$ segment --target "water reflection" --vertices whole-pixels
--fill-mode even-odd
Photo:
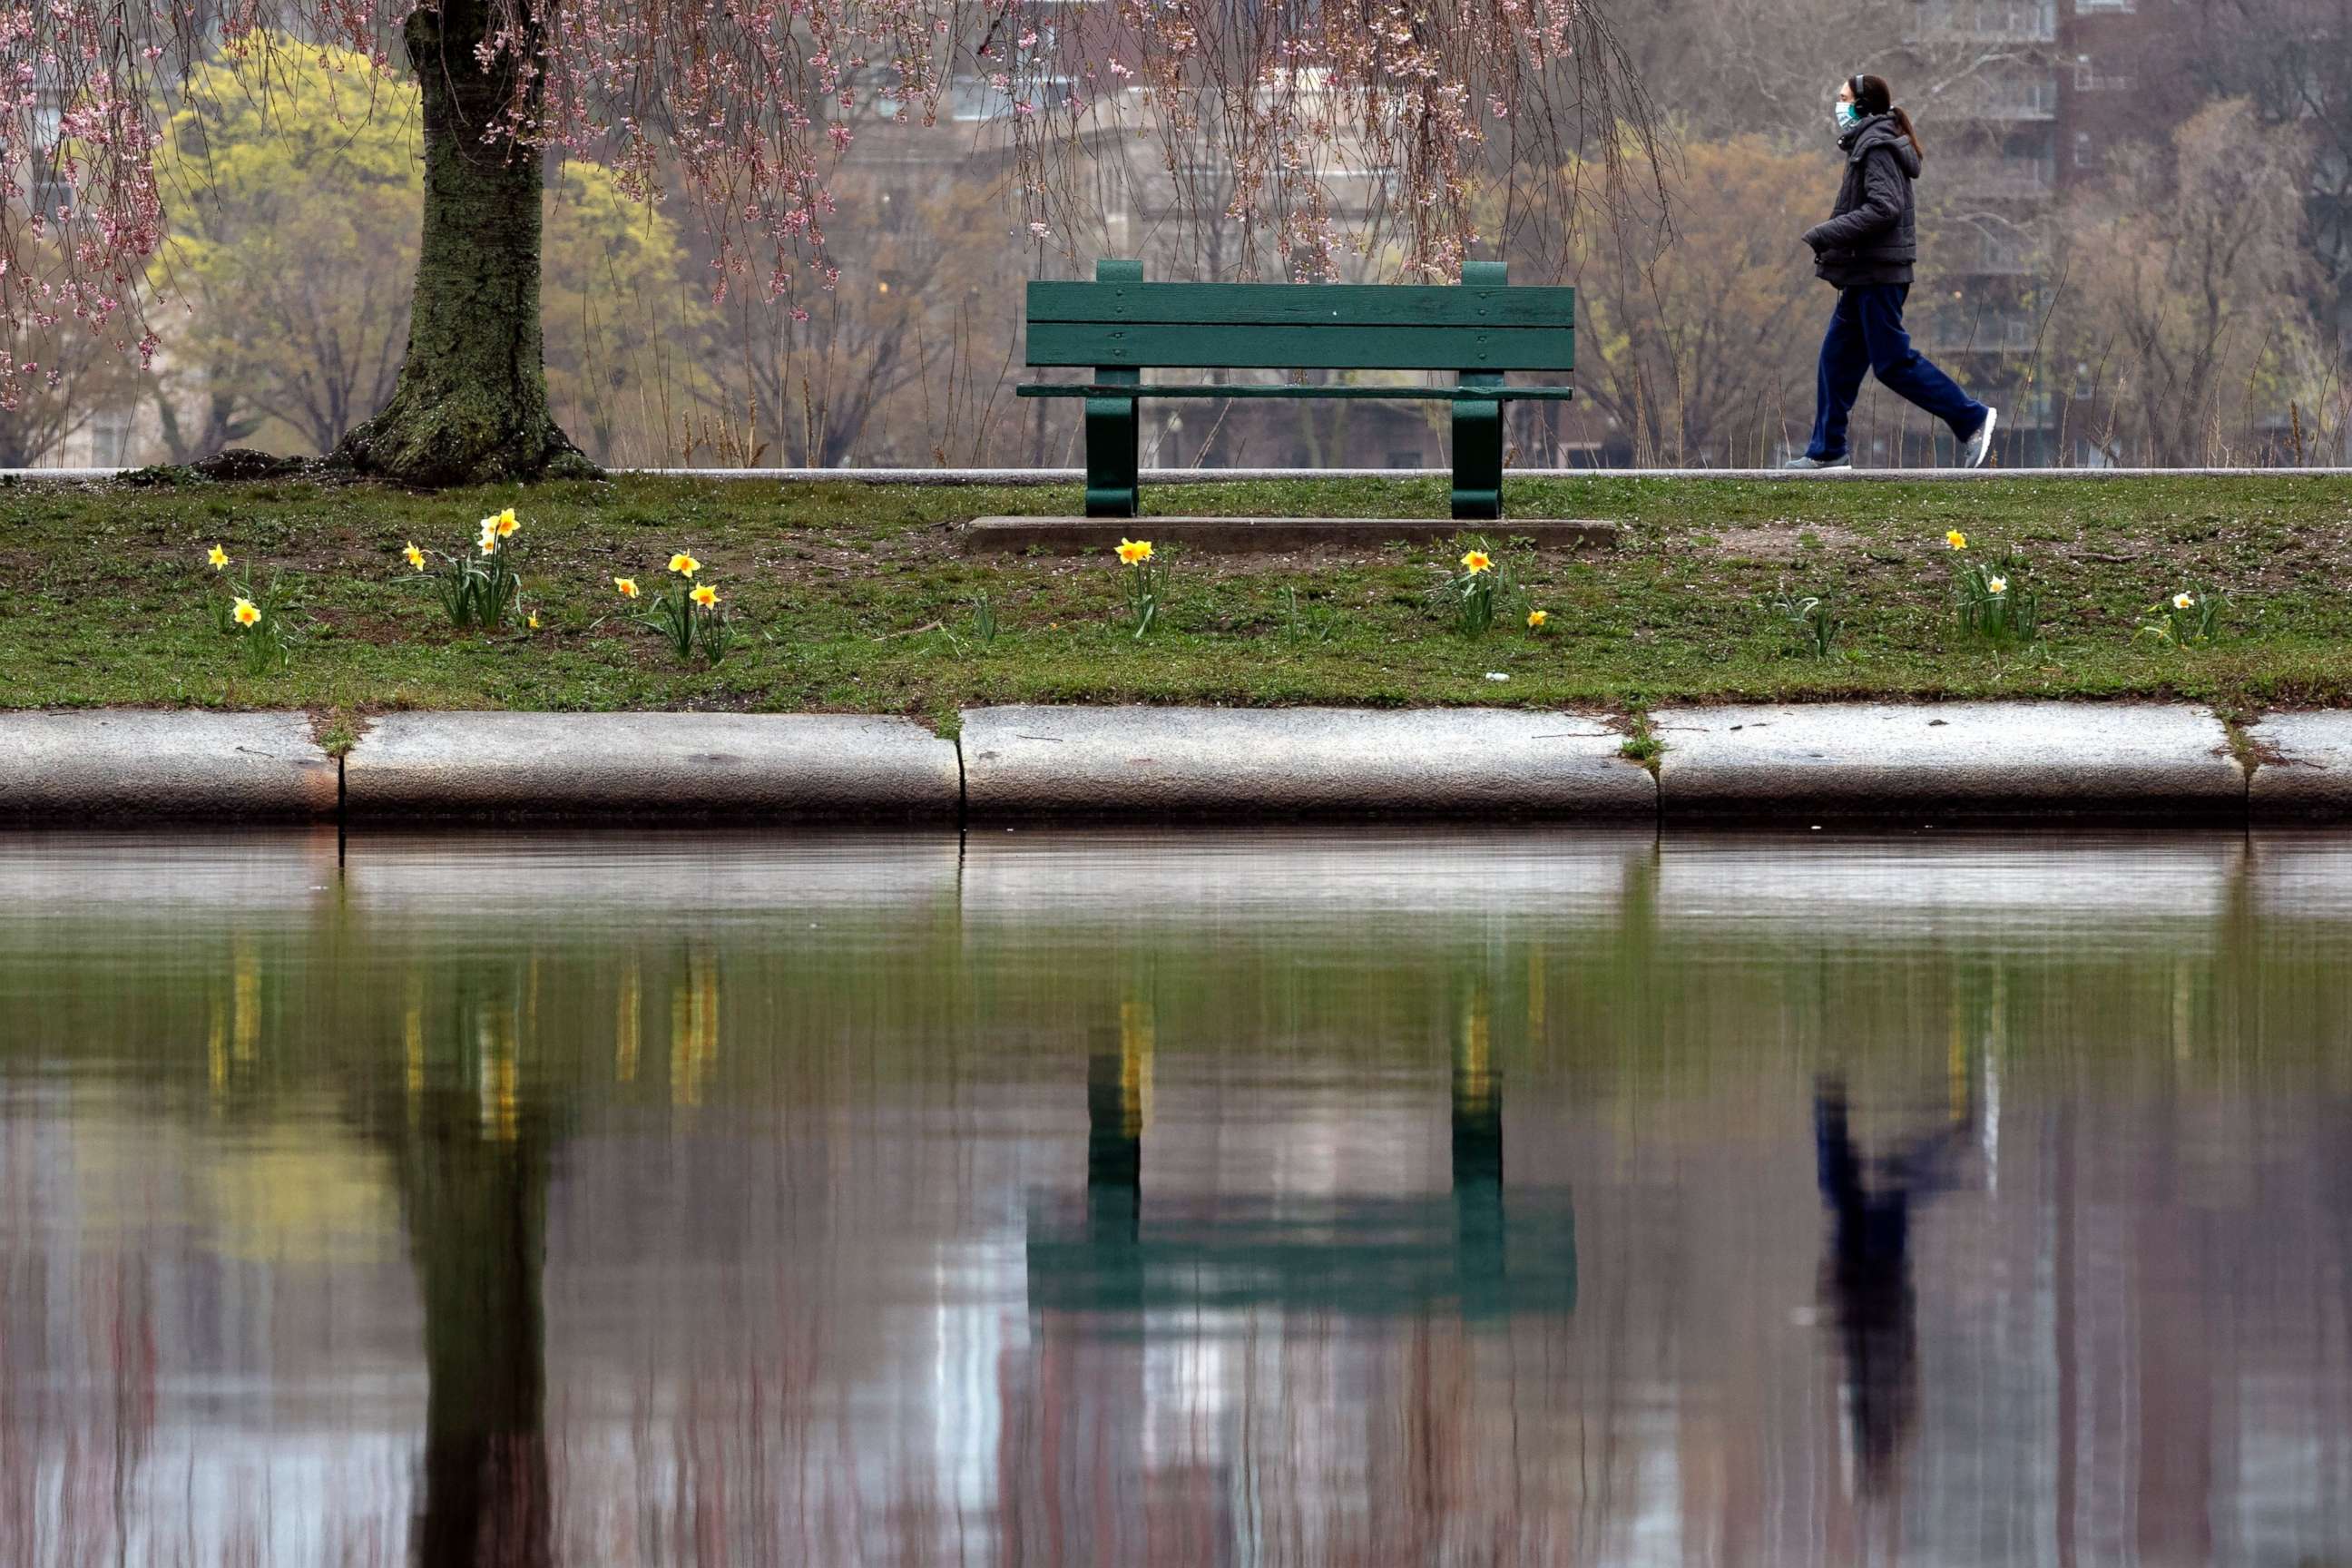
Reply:
[[[355,839],[339,869],[332,838],[12,838],[1,848],[0,1563],[1412,1563],[2325,1562],[2352,1539],[2352,1201],[2342,1156],[2352,1117],[2351,845],[2330,838],[1875,841],[1286,833],[1268,836]]]
[[[1843,1353],[1844,1391],[1863,1496],[1879,1498],[1892,1490],[1917,1417],[1916,1310],[1912,1279],[1910,1244],[1914,1206],[1951,1184],[1951,1168],[1974,1130],[1973,1110],[1932,1132],[1908,1138],[1886,1152],[1866,1159],[1851,1134],[1847,1089],[1843,1079],[1831,1075],[1816,1084],[1813,1112],[1818,1184],[1831,1220],[1823,1274]]]

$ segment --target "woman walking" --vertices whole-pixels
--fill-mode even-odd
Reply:
[[[1819,360],[1816,423],[1806,453],[1785,465],[1793,469],[1849,468],[1848,418],[1865,372],[1874,373],[1883,384],[1944,421],[1953,430],[1964,468],[1980,468],[1990,452],[1998,411],[1969,397],[1948,376],[1912,347],[1901,318],[1916,257],[1913,184],[1923,164],[1918,139],[1905,110],[1893,105],[1890,84],[1882,77],[1856,73],[1843,83],[1832,111],[1838,143],[1848,158],[1832,216],[1802,236],[1815,252],[1817,274],[1840,290]]]

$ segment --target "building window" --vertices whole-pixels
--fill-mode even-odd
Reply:
[[[2074,163],[2076,169],[2096,169],[2099,165],[2099,156],[2093,133],[2086,131],[2075,132],[2074,147]]]
[[[120,467],[127,462],[133,422],[131,413],[123,410],[107,409],[93,413],[89,423],[92,467]]]
[[[2077,15],[2096,13],[2130,14],[2137,10],[2137,0],[2074,0],[2074,9]]]
[[[30,182],[30,201],[33,211],[47,219],[55,220],[72,207],[72,192],[69,182],[62,174],[43,170],[35,173]]]
[[[2077,56],[2074,67],[2074,86],[2079,92],[2115,92],[2130,90],[2133,79],[2128,74],[2116,72],[2101,72],[2089,56]]]
[[[1417,469],[1423,466],[1423,455],[1418,449],[1391,449],[1386,453],[1385,465],[1390,469]]]

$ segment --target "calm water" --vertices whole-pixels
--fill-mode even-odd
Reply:
[[[1468,835],[389,837],[241,837],[0,838],[0,1563],[2319,1563],[2352,1551],[2352,837],[1695,838],[1502,831]]]

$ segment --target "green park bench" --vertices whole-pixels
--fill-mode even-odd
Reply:
[[[1084,398],[1087,459],[1086,513],[1091,517],[1134,517],[1139,511],[1139,400],[1142,398],[1324,398],[1440,402],[1452,404],[1453,517],[1464,520],[1500,519],[1503,463],[1502,405],[1510,401],[1565,401],[1574,395],[1570,386],[1506,386],[1505,372],[1573,370],[1573,288],[1510,286],[1504,263],[1467,263],[1457,286],[1145,282],[1139,259],[1098,259],[1095,281],[1032,281],[1027,288],[1027,363],[1033,367],[1092,366],[1091,383],[1021,384],[1018,396]],[[1143,384],[1145,368],[1244,369],[1453,370],[1455,387],[1229,384]]]

